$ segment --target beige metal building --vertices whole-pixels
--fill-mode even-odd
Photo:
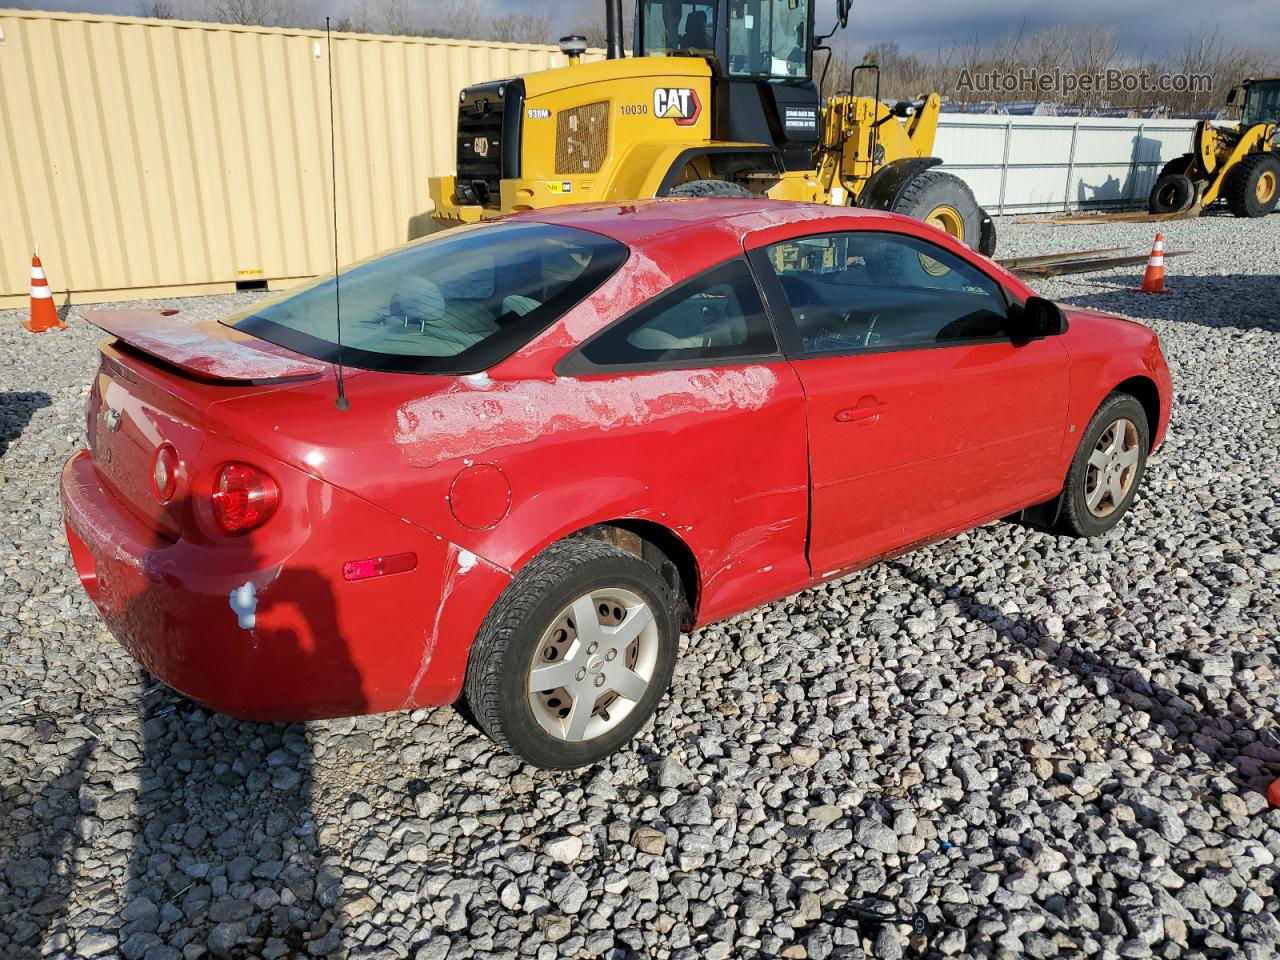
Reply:
[[[26,305],[31,251],[37,243],[58,304],[234,290],[238,282],[261,282],[277,287],[333,269],[328,62],[324,32],[0,9],[0,307]],[[457,92],[468,84],[564,64],[555,47],[334,33],[332,40],[336,119],[339,256],[345,263],[432,230],[427,177],[453,171]]]

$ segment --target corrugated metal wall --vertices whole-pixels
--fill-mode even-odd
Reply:
[[[1195,121],[944,114],[941,118],[934,152],[945,160],[946,167],[968,182],[980,203],[992,214],[1045,212],[1081,208],[1145,208],[1147,198],[1163,163],[1189,151]]]
[[[24,302],[28,293],[30,253],[37,242],[59,304],[109,299],[146,287],[150,293],[231,289],[237,280],[284,281],[332,269],[328,64],[324,32],[12,10],[2,10],[0,22],[0,306]],[[345,263],[430,230],[428,176],[452,171],[457,93],[465,85],[564,64],[555,47],[335,33],[333,38],[340,256]]]

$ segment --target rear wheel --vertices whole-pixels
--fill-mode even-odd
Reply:
[[[1150,446],[1150,426],[1143,406],[1132,395],[1116,393],[1106,399],[1092,418],[1082,437],[1064,486],[1055,532],[1081,537],[1101,535],[1115,526],[1131,506],[1143,475]]]
[[[1170,173],[1159,178],[1153,188],[1149,197],[1149,213],[1154,214],[1163,214],[1180,213],[1190,208],[1195,198],[1195,187],[1193,182],[1182,173]]]
[[[1272,153],[1261,153],[1248,156],[1241,160],[1230,176],[1226,190],[1227,204],[1235,216],[1254,218],[1267,215],[1274,210],[1280,197],[1280,160]]]
[[[981,211],[968,185],[953,175],[939,170],[928,170],[911,178],[901,190],[891,211],[921,220],[942,230],[975,250],[980,250],[982,227]]]
[[[668,196],[677,197],[705,197],[746,198],[754,196],[748,189],[736,183],[722,180],[696,180],[680,184],[669,191]]]
[[[652,715],[670,682],[679,638],[675,599],[661,576],[649,563],[612,545],[590,539],[571,539],[555,544],[529,563],[516,577],[491,610],[472,646],[464,692],[474,719],[494,741],[539,768],[568,769],[592,764],[628,743]]]

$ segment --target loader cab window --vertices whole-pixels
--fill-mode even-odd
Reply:
[[[811,77],[812,0],[727,0],[728,64],[719,64],[730,76],[763,80],[795,80]],[[638,56],[696,55],[714,59],[724,55],[722,45],[718,43],[717,3],[691,0],[641,0],[637,7]]]
[[[1248,88],[1242,115],[1242,123],[1245,128],[1260,123],[1280,123],[1280,79],[1253,83]]]
[[[728,71],[731,76],[764,79],[797,79],[810,77],[810,0],[731,0],[729,7],[729,60]]]
[[[681,54],[710,57],[715,55],[716,2],[685,2],[681,0],[643,0],[638,9],[643,45],[639,55],[652,56],[666,56]]]

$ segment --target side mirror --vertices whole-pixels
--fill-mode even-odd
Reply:
[[[1066,316],[1060,307],[1052,301],[1038,296],[1032,296],[1020,308],[1016,307],[1011,313],[1011,338],[1016,345],[1021,345],[1040,338],[1059,335],[1065,332],[1067,328]]]
[[[1235,103],[1238,93],[1239,87],[1233,87],[1227,92],[1226,103],[1228,105],[1232,105]]]
[[[851,9],[852,0],[837,0],[837,18],[841,28],[847,27]]]

